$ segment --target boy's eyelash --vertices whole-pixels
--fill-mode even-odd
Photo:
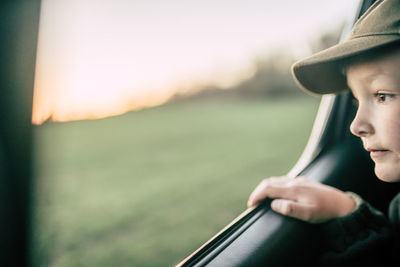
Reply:
[[[395,96],[394,94],[388,93],[375,93],[374,96],[377,100],[378,102],[382,103],[388,101],[390,99],[394,98]]]
[[[374,93],[373,95],[375,99],[376,99],[378,103],[383,103],[388,101],[389,100],[393,99],[396,95],[391,93],[382,93],[378,92],[380,93]],[[357,98],[353,97],[352,100],[352,104],[356,107],[360,106],[359,105],[359,102]]]

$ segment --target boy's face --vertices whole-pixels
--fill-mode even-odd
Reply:
[[[347,69],[347,82],[354,96],[358,101],[358,108],[356,116],[353,121],[350,128],[352,133],[361,138],[365,149],[370,152],[370,156],[375,163],[375,173],[382,181],[393,182],[400,181],[400,51],[366,62],[358,63],[352,66]]]

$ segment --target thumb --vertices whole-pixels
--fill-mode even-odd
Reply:
[[[312,206],[308,204],[301,203],[290,200],[278,199],[276,199],[271,202],[271,206],[272,210],[273,210],[283,215],[284,215],[295,218],[305,221],[312,222],[312,217],[311,219],[312,211]]]

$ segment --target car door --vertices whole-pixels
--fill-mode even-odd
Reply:
[[[303,175],[311,179],[339,188],[344,191],[352,191],[357,193],[382,211],[386,212],[389,201],[399,189],[398,185],[390,185],[380,181],[374,174],[373,165],[367,153],[362,149],[362,145],[359,139],[350,133],[349,126],[356,112],[351,92],[346,92],[338,95],[327,95],[322,98],[319,111],[307,146],[298,162],[288,174],[293,177]],[[251,210],[246,211],[213,238],[184,260],[177,266],[298,266],[303,264],[311,266],[318,254],[318,236],[311,225],[294,219],[284,217],[270,210],[269,203],[264,203]],[[368,0],[360,2],[359,8],[355,13],[355,18],[359,18],[374,1]],[[348,26],[343,34],[344,39],[350,30]]]

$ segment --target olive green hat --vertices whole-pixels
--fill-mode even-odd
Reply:
[[[337,93],[348,89],[342,67],[346,60],[354,56],[400,41],[400,0],[383,0],[375,2],[355,24],[348,39],[339,44],[317,53],[309,57],[294,63],[292,67],[292,73],[297,83],[305,90],[309,92],[318,94]]]

